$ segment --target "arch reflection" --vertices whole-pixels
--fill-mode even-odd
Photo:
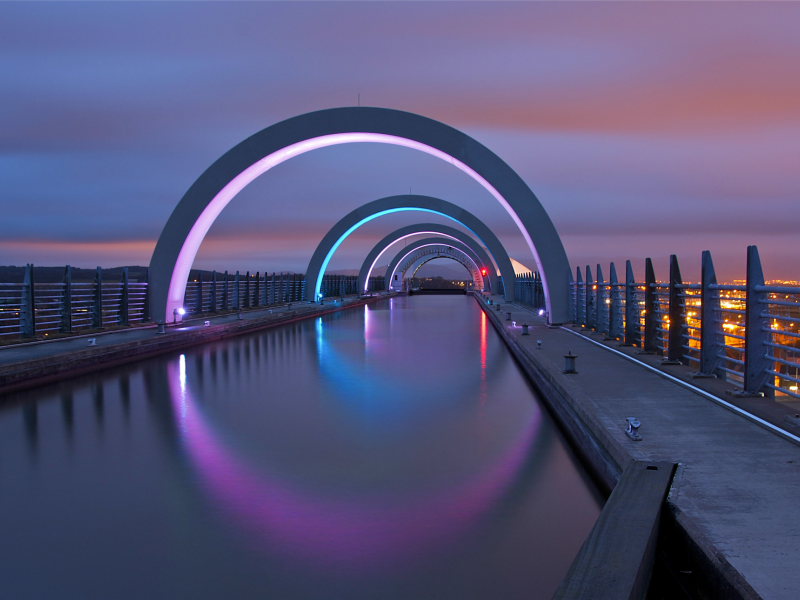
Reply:
[[[179,441],[207,496],[226,518],[258,539],[262,547],[331,568],[387,566],[435,549],[468,530],[513,486],[515,476],[526,461],[540,426],[542,415],[537,410],[529,421],[522,424],[488,465],[455,485],[427,491],[414,495],[393,496],[382,494],[350,496],[318,492],[257,467],[227,444],[197,404],[187,372],[186,360],[183,354],[179,360],[170,362],[167,368],[168,385]]]

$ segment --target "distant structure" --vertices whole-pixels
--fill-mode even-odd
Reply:
[[[383,108],[349,107],[308,113],[276,124],[257,133],[230,150],[206,170],[192,185],[177,205],[161,233],[150,263],[151,291],[151,310],[154,320],[164,320],[182,307],[188,275],[203,238],[224,207],[250,182],[273,167],[295,156],[318,148],[345,143],[371,142],[398,145],[421,151],[445,160],[477,181],[503,206],[517,225],[536,261],[542,280],[549,319],[554,324],[568,321],[569,278],[570,268],[561,240],[544,208],[524,181],[500,158],[474,139],[447,125],[415,114]]]

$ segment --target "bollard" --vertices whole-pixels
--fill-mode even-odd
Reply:
[[[626,419],[627,423],[626,435],[634,441],[641,441],[642,439],[641,435],[637,432],[641,424],[635,417],[629,417]]]
[[[205,322],[204,320],[204,327],[210,327],[210,321],[206,320]]]
[[[496,311],[500,312],[498,311],[501,311],[501,306],[502,305],[498,304],[496,310]]]
[[[506,321],[510,321],[511,319],[511,312],[507,312],[507,314]]]
[[[523,323],[522,326],[522,335],[529,335],[529,331],[528,330],[529,326],[527,323]]]
[[[292,305],[292,303],[289,303],[287,307],[289,309],[291,309]]]
[[[537,340],[536,344],[536,348],[538,349],[542,349],[542,344],[541,340]]]
[[[243,320],[242,312],[240,308],[237,315],[237,320]]]
[[[91,346],[96,346],[96,338],[89,338],[88,341],[88,345]]]
[[[157,323],[157,334],[165,334],[165,322],[162,320]]]
[[[488,299],[488,305],[492,305],[493,303],[494,302],[490,299]]]
[[[567,355],[564,355],[565,363],[565,367],[562,373],[569,374],[573,374],[577,373],[576,368],[576,360],[577,356],[571,354],[569,350]]]

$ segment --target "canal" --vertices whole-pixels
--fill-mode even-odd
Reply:
[[[464,296],[419,296],[396,298],[194,348],[15,395],[4,402],[0,422],[0,598],[39,598],[414,599],[550,599],[597,517],[604,502],[475,300]]]

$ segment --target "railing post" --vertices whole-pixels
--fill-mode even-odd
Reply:
[[[212,277],[210,285],[210,299],[209,310],[212,314],[217,312],[217,306],[216,302],[217,294],[217,277],[216,272],[214,269],[212,272]]]
[[[583,283],[580,267],[576,267],[576,324],[579,326],[586,326],[585,303],[585,298],[582,297],[582,289],[585,293],[585,287]]]
[[[682,280],[678,262],[676,255],[670,255],[669,307],[669,317],[668,340],[667,363],[682,363],[684,351],[683,345],[688,345],[688,334],[686,328],[685,306],[684,297],[680,294],[684,293],[680,287]]]
[[[774,364],[771,353],[767,352],[768,344],[772,342],[772,336],[769,325],[769,319],[762,316],[762,312],[768,312],[767,302],[768,294],[762,289],[765,283],[757,247],[753,245],[747,247],[747,267],[745,323],[744,381],[743,390],[745,394],[758,394],[762,392],[770,377],[766,370],[773,368]]]
[[[605,288],[605,284],[601,269],[601,265],[599,263],[596,270],[597,280],[596,307],[596,330],[607,335],[609,331],[608,322],[608,304],[606,301]]]
[[[569,307],[569,320],[573,323],[577,323],[576,307],[577,287],[573,278],[572,273],[570,268],[569,273],[569,296],[570,300]]]
[[[536,288],[538,307],[543,309],[545,306],[545,302],[544,298],[543,285],[541,275],[538,271],[536,274]]]
[[[145,288],[144,302],[142,312],[142,321],[146,322],[151,320],[150,311],[150,297],[149,274],[149,267],[145,269],[145,274],[144,278]]]
[[[235,310],[241,309],[240,290],[240,280],[239,271],[237,270],[235,274],[233,290],[233,304],[232,308]]]
[[[72,290],[71,269],[71,265],[66,265],[63,280],[63,285],[60,304],[60,321],[59,332],[64,333],[72,333],[72,311],[71,302]]]
[[[620,326],[621,325],[619,295],[619,284],[614,262],[610,262],[610,269],[609,296],[609,321],[608,338],[615,340],[623,336],[623,333]]]
[[[626,260],[626,267],[625,302],[625,325],[623,346],[633,346],[637,341],[637,334],[640,324],[638,300],[636,294],[636,283],[633,273],[631,260]]]
[[[644,336],[644,342],[643,351],[647,353],[655,353],[657,349],[658,341],[656,334],[656,313],[657,297],[655,286],[655,278],[654,271],[651,259],[647,257],[645,268],[645,313]]]
[[[229,275],[227,269],[224,273],[224,277],[222,295],[222,311],[226,311],[229,310]]]
[[[260,306],[260,272],[256,272],[254,282],[253,305],[256,308]]]
[[[203,272],[198,270],[197,275],[197,296],[194,300],[194,310],[195,314],[199,314],[203,312]]]
[[[271,288],[271,300],[270,304],[276,304],[277,302],[276,279],[276,275],[274,271],[272,275]]]
[[[710,251],[703,251],[702,256],[701,281],[701,321],[700,339],[700,374],[710,376],[716,375],[718,379],[726,380],[726,372],[721,367],[721,360],[719,356],[723,349],[724,338],[721,323],[719,293],[715,288],[717,281]]]
[[[586,284],[585,305],[586,327],[588,329],[596,330],[597,322],[596,300],[595,293],[594,284],[591,273],[590,266],[586,265]]]
[[[102,328],[102,313],[103,309],[102,292],[102,272],[101,267],[98,266],[95,273],[93,289],[92,316],[92,327],[96,329]]]
[[[129,325],[129,278],[128,267],[123,267],[121,279],[121,291],[119,303],[119,307],[117,319],[117,324],[126,326]]]
[[[20,338],[27,338],[35,336],[35,295],[33,269],[33,264],[27,264],[25,272],[21,296],[19,321],[20,327]]]

